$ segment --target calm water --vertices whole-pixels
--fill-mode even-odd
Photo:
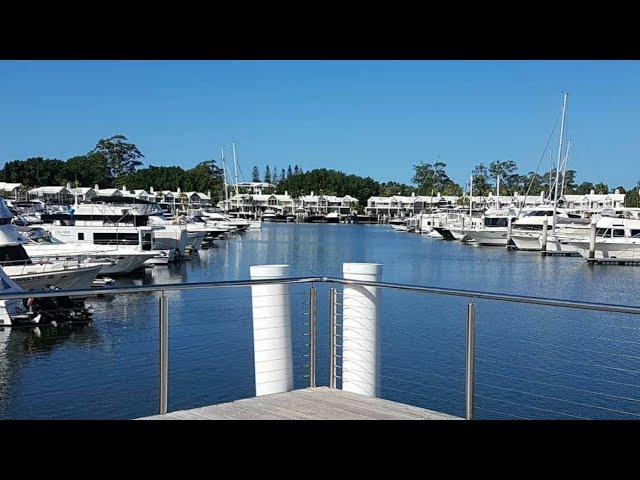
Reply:
[[[264,224],[262,231],[251,231],[200,253],[196,259],[178,266],[155,268],[146,278],[121,280],[120,284],[163,283],[248,279],[250,264],[289,263],[291,276],[325,275],[340,276],[343,262],[374,262],[383,264],[383,281],[617,303],[637,304],[639,267],[589,266],[582,259],[542,257],[534,252],[511,252],[501,248],[477,247],[395,232],[385,226]],[[479,301],[477,305],[476,405],[478,418],[640,418],[640,321],[629,316]],[[157,412],[157,294],[92,299],[95,320],[87,326],[0,329],[0,418],[133,418]],[[254,396],[250,291],[243,288],[170,293],[170,411]],[[464,324],[467,299],[386,291],[382,292],[382,336],[381,385],[383,397],[459,415],[464,411]],[[294,318],[294,363],[297,388],[306,386],[306,286],[292,287]],[[327,383],[327,286],[318,285],[319,347],[319,384]]]

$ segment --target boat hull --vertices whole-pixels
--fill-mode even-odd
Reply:
[[[594,258],[605,260],[640,260],[640,239],[626,243],[597,241],[595,247]],[[589,241],[571,241],[570,244],[585,259],[589,259]]]
[[[529,251],[540,251],[541,249],[540,238],[539,234],[517,234],[512,232],[512,240],[518,250]]]
[[[54,287],[62,290],[75,289],[86,289],[90,288],[93,281],[99,273],[103,265],[98,264],[85,267],[62,269],[46,268],[38,269],[26,269],[21,266],[9,266],[3,267],[8,276],[18,285],[26,290],[42,290]],[[35,267],[41,267],[38,265],[32,265]]]
[[[467,232],[469,237],[474,240],[478,245],[489,246],[507,246],[507,229],[487,229],[485,230],[470,230]]]

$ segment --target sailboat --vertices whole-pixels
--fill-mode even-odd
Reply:
[[[557,234],[561,224],[571,223],[568,219],[577,217],[564,209],[559,208],[559,192],[561,163],[563,158],[564,138],[566,125],[568,94],[564,92],[561,117],[561,124],[558,147],[557,163],[554,190],[553,201],[551,205],[544,205],[530,209],[523,209],[521,216],[513,222],[511,239],[519,250],[542,250],[541,233],[545,224],[550,233]],[[564,165],[566,170],[566,159],[569,157],[565,157]],[[552,195],[549,191],[549,200]],[[564,173],[563,180],[564,185]]]

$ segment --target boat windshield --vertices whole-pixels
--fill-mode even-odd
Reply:
[[[508,218],[504,217],[485,217],[484,221],[484,225],[488,227],[507,227],[508,225]]]
[[[40,244],[63,244],[63,242],[57,239],[42,229],[33,229],[23,233],[23,236],[35,243]]]

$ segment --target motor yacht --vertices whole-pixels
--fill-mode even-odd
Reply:
[[[63,289],[75,289],[90,288],[93,281],[107,262],[100,262],[82,261],[78,259],[60,261],[31,259],[23,246],[27,241],[18,234],[16,226],[11,223],[12,214],[6,207],[4,199],[0,198],[0,265],[8,276],[18,285],[24,289],[42,290],[52,287]]]
[[[508,228],[509,219],[513,219],[517,218],[517,212],[513,209],[509,208],[507,209],[490,209],[486,211],[483,217],[482,225],[469,228],[466,232],[470,239],[474,240],[478,245],[491,246],[507,246]]]
[[[596,237],[594,259],[627,260],[640,260],[640,219],[634,218],[625,218],[603,217],[596,221]],[[589,259],[590,238],[576,240],[569,240],[568,243],[585,259]]]
[[[27,242],[23,246],[28,254],[32,259],[67,260],[76,259],[107,263],[100,271],[99,275],[119,275],[132,273],[139,268],[148,260],[156,256],[162,256],[162,252],[153,250],[142,250],[139,245],[97,245],[86,243],[65,243],[57,239],[38,225],[28,227],[18,227],[18,231]]]

